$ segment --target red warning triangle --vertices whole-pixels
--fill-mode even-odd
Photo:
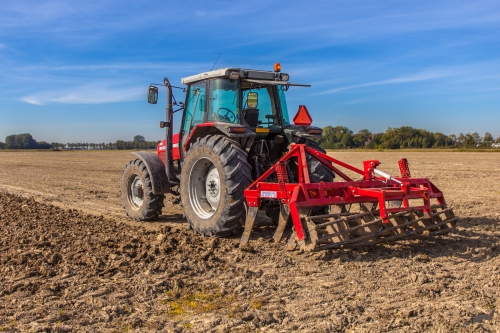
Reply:
[[[310,126],[312,123],[312,119],[305,105],[299,105],[299,109],[297,113],[293,119],[294,124],[300,126]]]

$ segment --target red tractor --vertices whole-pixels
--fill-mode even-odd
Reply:
[[[292,249],[297,243],[301,248],[310,250],[323,247],[356,246],[385,239],[396,239],[427,231],[445,233],[454,229],[456,219],[446,205],[442,193],[426,179],[410,178],[407,162],[400,178],[394,178],[377,170],[378,161],[365,161],[365,171],[355,168],[332,158],[312,139],[321,137],[322,129],[310,125],[312,121],[306,107],[302,105],[291,124],[284,93],[292,86],[310,86],[289,82],[289,75],[280,71],[280,65],[276,63],[274,71],[251,70],[238,68],[225,68],[195,75],[182,79],[187,91],[184,103],[176,103],[171,92],[173,87],[166,78],[163,85],[166,89],[166,121],[160,122],[160,127],[166,129],[166,138],[158,145],[156,153],[135,152],[138,158],[129,162],[123,173],[121,189],[123,205],[128,216],[138,221],[156,220],[161,213],[166,192],[178,195],[189,225],[196,233],[207,236],[228,236],[245,224],[243,243],[247,243],[258,210],[262,210],[278,225],[275,239],[279,241],[286,225],[292,221],[294,231],[289,243]],[[183,110],[179,134],[173,134],[172,113]],[[336,164],[361,174],[364,178],[355,182],[334,165]],[[150,85],[148,92],[148,102],[156,105],[158,98],[158,85]],[[410,205],[410,199],[422,199],[424,204]],[[438,200],[438,205],[431,207],[430,198]],[[387,207],[389,202],[399,203],[399,207]],[[345,181],[333,182],[336,174]],[[179,110],[173,111],[173,105],[180,106]],[[353,204],[359,206],[357,211],[351,208]]]

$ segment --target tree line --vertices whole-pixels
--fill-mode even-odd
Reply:
[[[432,132],[407,126],[396,128],[389,127],[384,133],[373,133],[366,129],[362,129],[355,134],[348,128],[344,126],[327,126],[323,128],[323,134],[322,138],[318,139],[318,143],[325,149],[349,149],[353,148],[376,149],[396,149],[419,148],[486,148],[494,146],[500,147],[500,136],[495,140],[491,134],[486,132],[482,138],[477,132],[462,134],[464,133],[446,135],[438,132]]]
[[[323,130],[323,136],[316,141],[325,149],[351,149],[355,148],[372,149],[397,149],[420,148],[477,148],[500,147],[500,136],[495,139],[488,131],[481,137],[477,132],[462,134],[464,133],[446,135],[438,132],[432,132],[407,126],[396,128],[389,127],[384,133],[373,133],[366,129],[362,129],[355,134],[348,128],[344,126],[325,126]],[[127,150],[132,149],[155,149],[159,141],[146,141],[142,135],[136,135],[132,141],[117,140],[113,143],[48,143],[44,141],[37,142],[28,132],[23,134],[6,136],[5,143],[0,142],[0,149],[68,149],[72,150],[105,149]]]
[[[131,149],[155,149],[159,142],[160,141],[146,141],[143,135],[136,135],[132,141],[128,141],[118,140],[113,143],[86,143],[82,142],[72,143],[63,143],[55,142],[49,143],[42,141],[37,142],[28,132],[23,134],[16,134],[7,136],[5,142],[0,142],[0,149],[67,149],[71,150],[110,149],[124,150]]]

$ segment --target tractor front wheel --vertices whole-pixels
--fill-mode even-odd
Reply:
[[[148,171],[145,165],[140,159],[137,159],[129,162],[126,166],[122,176],[121,187],[121,195],[122,203],[127,215],[137,221],[147,221],[156,220],[161,213],[165,196],[164,194],[153,194],[151,179]]]
[[[218,135],[212,135],[198,139],[188,150],[182,169],[180,192],[185,215],[190,226],[196,233],[207,236],[217,235],[221,237],[230,235],[235,228],[239,227],[244,220],[244,191],[251,183],[251,168],[247,160],[246,152],[239,147],[237,143],[224,136]]]

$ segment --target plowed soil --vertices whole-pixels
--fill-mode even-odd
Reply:
[[[119,184],[123,167],[133,156],[125,152],[1,152],[0,160],[0,332],[153,332],[157,331],[192,332],[374,332],[383,331],[406,332],[499,332],[500,323],[500,155],[496,153],[401,152],[331,153],[338,159],[360,166],[363,159],[378,159],[383,162],[379,169],[397,175],[397,160],[404,156],[409,158],[412,176],[430,178],[442,191],[460,219],[457,233],[437,238],[407,241],[352,250],[337,250],[303,254],[283,250],[283,245],[270,242],[272,227],[261,227],[252,236],[249,249],[239,250],[237,237],[221,239],[200,237],[188,229],[175,197],[167,197],[161,220],[155,223],[135,223],[125,217],[120,204]]]

